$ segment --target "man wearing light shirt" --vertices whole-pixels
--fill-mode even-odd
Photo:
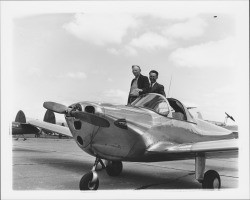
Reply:
[[[164,96],[166,96],[164,89],[164,86],[156,82],[158,78],[158,72],[154,70],[151,70],[149,74],[149,78],[151,83],[150,86],[149,92],[151,93],[155,93],[162,94]]]
[[[149,82],[148,77],[144,76],[141,74],[141,70],[139,66],[137,65],[133,65],[132,67],[132,71],[135,77],[131,82],[131,86],[128,99],[128,104],[131,104],[138,96],[143,94],[148,93],[149,89]]]

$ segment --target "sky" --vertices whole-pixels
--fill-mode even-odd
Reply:
[[[166,94],[179,100],[187,106],[196,106],[202,114],[204,119],[224,121],[225,111],[237,119],[240,111],[239,93],[244,83],[242,80],[248,69],[247,63],[239,65],[240,60],[245,57],[237,53],[243,50],[240,43],[243,26],[247,20],[239,19],[237,6],[241,9],[241,3],[231,2],[221,2],[215,3],[210,1],[202,3],[189,1],[185,2],[147,2],[142,3],[112,2],[83,2],[74,9],[74,5],[67,6],[41,2],[16,3],[8,7],[13,11],[12,20],[11,38],[7,38],[12,42],[10,82],[11,86],[12,114],[14,120],[17,110],[23,110],[27,117],[42,118],[46,110],[42,107],[43,101],[53,101],[67,105],[81,101],[93,101],[126,104],[132,78],[131,66],[136,64],[142,68],[142,74],[148,76],[149,71],[153,69],[159,72],[158,82],[164,85]]]
[[[233,116],[237,123],[249,122],[249,10],[248,1],[144,1],[137,1],[133,2],[125,1],[77,1],[69,2],[29,1],[27,2],[2,2],[1,21],[3,28],[1,32],[2,39],[1,44],[2,49],[1,70],[2,111],[9,114],[9,122],[13,121],[17,112],[23,110],[27,118],[42,119],[46,111],[42,106],[44,101],[52,101],[67,105],[82,101],[90,101],[107,102],[117,104],[126,104],[131,81],[133,77],[131,65],[139,65],[142,69],[141,73],[147,76],[150,70],[157,70],[159,74],[158,82],[164,86],[166,94],[181,101],[185,106],[196,106],[206,120],[224,121],[226,112]]]

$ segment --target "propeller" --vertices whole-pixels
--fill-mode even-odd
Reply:
[[[89,113],[80,111],[73,111],[72,110],[71,115],[74,117],[91,124],[96,126],[105,127],[109,127],[110,125],[109,121],[101,117],[97,116],[94,114]]]
[[[229,118],[234,121],[235,121],[234,118],[225,112],[225,113],[227,116]]]
[[[187,107],[187,109],[193,109],[198,107]]]
[[[58,103],[52,102],[44,102],[43,107],[54,112],[61,114],[66,114],[68,109],[69,108],[64,105]]]
[[[96,126],[105,127],[109,127],[110,125],[109,121],[101,117],[95,115],[95,114],[79,111],[71,109],[64,105],[58,103],[52,102],[44,102],[43,107],[54,112],[61,114],[67,114],[71,116],[86,122]]]

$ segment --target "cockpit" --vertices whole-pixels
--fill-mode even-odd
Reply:
[[[185,121],[189,121],[193,122],[193,118],[191,114],[189,112],[183,105],[183,104],[176,99],[172,98],[166,98],[162,95],[153,93],[149,93],[140,96],[133,102],[132,102],[131,106],[144,108],[149,109],[161,115],[179,120]]]

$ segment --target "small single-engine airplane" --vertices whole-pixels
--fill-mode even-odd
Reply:
[[[238,126],[236,125],[228,125],[227,122],[228,118],[235,122],[235,119],[227,113],[225,111],[226,116],[224,122],[215,121],[209,120],[204,119],[206,121],[210,123],[214,124],[218,126],[220,126],[224,128],[234,132],[236,135],[238,132]],[[198,111],[195,113],[197,113],[197,117],[201,119],[203,119],[202,114]],[[187,109],[191,110],[190,109],[198,108],[196,107],[187,107]]]
[[[220,122],[216,121],[206,120],[207,121],[214,124],[218,126],[220,126],[224,128],[235,132],[236,134],[238,131],[238,126],[236,125],[228,125],[227,122],[228,118],[235,122],[235,119],[227,113],[225,112],[226,115],[225,118],[224,122]]]
[[[221,188],[221,182],[220,176],[217,171],[211,170],[205,171],[205,162],[207,158],[225,158],[238,156],[237,136],[228,130],[192,116],[186,107],[179,100],[172,98],[166,98],[159,94],[150,93],[139,97],[130,105],[115,105],[104,103],[97,103],[85,101],[73,104],[68,107],[54,102],[44,102],[43,106],[47,109],[59,113],[64,114],[68,127],[65,127],[35,120],[28,122],[32,125],[73,137],[79,147],[84,151],[96,158],[92,170],[82,177],[79,184],[80,190],[94,190],[98,189],[99,183],[98,175],[96,171],[98,163],[105,167],[108,175],[113,176],[117,176],[121,173],[123,168],[122,161],[139,162],[151,162],[195,159],[195,178],[201,183],[203,188]],[[106,164],[102,163],[102,159],[106,160]]]

